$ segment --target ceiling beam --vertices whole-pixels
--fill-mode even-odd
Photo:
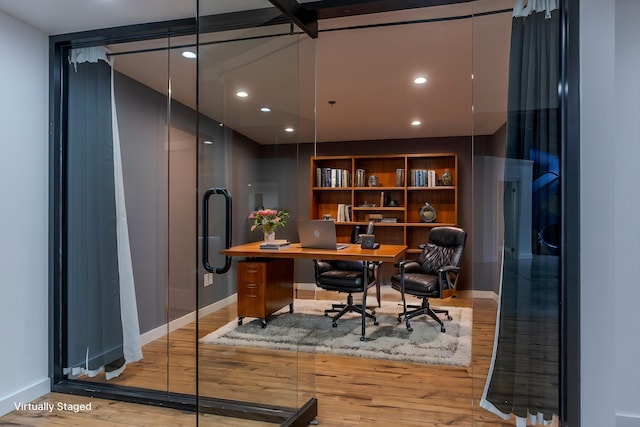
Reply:
[[[317,38],[318,36],[317,13],[314,11],[310,11],[301,6],[296,0],[269,0],[271,3],[286,15],[299,27],[304,31],[312,38]]]
[[[304,3],[304,7],[308,10],[317,12],[317,19],[326,19],[374,13],[388,12],[391,11],[444,5],[469,2],[469,0],[395,0],[391,1],[385,0],[322,0]]]

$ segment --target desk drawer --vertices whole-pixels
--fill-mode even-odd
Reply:
[[[238,262],[238,317],[255,317],[265,319],[275,311],[293,302],[293,259],[269,259],[267,260],[253,261],[249,260]]]

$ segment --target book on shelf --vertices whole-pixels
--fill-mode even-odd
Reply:
[[[350,222],[352,217],[352,206],[353,205],[341,203],[337,205],[337,210],[336,221],[339,222]]]
[[[382,223],[397,223],[398,221],[398,219],[394,217],[383,217],[381,220]]]
[[[266,241],[261,243],[259,247],[260,249],[273,250],[284,249],[290,247],[290,242],[287,240],[279,239],[281,240]]]
[[[344,212],[345,204],[340,203],[340,204],[337,205],[337,213],[336,218],[337,222],[344,222],[345,220]]]

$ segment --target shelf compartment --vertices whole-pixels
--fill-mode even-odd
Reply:
[[[419,223],[423,222],[419,215],[420,210],[426,201],[436,209],[436,223],[442,223],[457,224],[457,199],[455,190],[449,191],[427,192],[420,191],[410,192],[407,193],[407,207],[406,218],[408,223]]]
[[[351,191],[347,190],[337,191],[327,191],[324,190],[312,192],[312,211],[310,212],[311,218],[319,219],[324,217],[324,215],[330,215],[332,219],[337,217],[338,204],[351,204]]]
[[[365,169],[365,182],[368,182],[369,177],[373,175],[377,176],[379,184],[376,188],[385,187],[391,187],[395,186],[396,169],[405,169],[405,156],[401,155],[396,156],[361,156],[355,157],[354,165],[354,169]]]

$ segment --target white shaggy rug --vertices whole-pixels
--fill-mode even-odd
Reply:
[[[234,346],[258,347],[271,349],[312,352],[357,357],[384,359],[417,363],[459,366],[469,366],[471,358],[472,308],[448,307],[453,321],[444,320],[446,332],[441,334],[439,325],[427,316],[420,316],[411,320],[412,332],[407,331],[404,322],[398,323],[397,316],[401,309],[397,302],[382,301],[382,308],[374,308],[379,325],[375,327],[371,319],[367,319],[366,328],[366,341],[360,341],[361,329],[361,316],[356,313],[349,313],[338,320],[338,326],[333,328],[331,317],[324,316],[324,309],[331,305],[331,301],[297,299],[294,303],[294,313],[289,313],[288,306],[276,313],[268,320],[266,328],[262,328],[259,319],[245,318],[243,325],[238,326],[236,319],[201,339],[201,343]]]

